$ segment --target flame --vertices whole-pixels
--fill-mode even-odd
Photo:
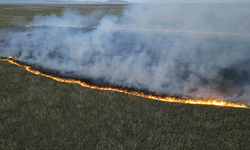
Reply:
[[[137,96],[146,98],[156,100],[167,102],[173,102],[189,104],[204,105],[210,105],[219,106],[230,107],[245,108],[249,108],[250,110],[250,107],[246,106],[245,104],[241,104],[235,103],[219,100],[209,100],[189,99],[182,99],[174,97],[167,97],[152,95],[154,94],[145,93],[138,91],[132,91],[124,88],[104,87],[99,86],[95,85],[91,85],[86,83],[79,80],[71,79],[67,79],[58,77],[51,75],[46,74],[41,72],[41,71],[34,69],[32,69],[32,67],[28,65],[23,65],[12,59],[12,56],[10,56],[6,59],[0,58],[1,61],[7,61],[12,64],[16,65],[20,67],[23,67],[28,71],[34,74],[44,76],[50,78],[59,82],[71,83],[75,83],[80,85],[84,87],[100,90],[113,91],[124,93]]]
[[[202,34],[211,34],[228,35],[237,35],[246,36],[250,36],[250,34],[233,33],[225,32],[214,32],[198,31],[188,31],[172,30],[156,29],[147,29],[131,28],[121,28],[117,27],[113,28],[107,27],[100,27],[96,26],[90,27],[83,26],[69,25],[48,25],[50,24],[43,25],[45,24],[38,25],[34,24],[32,25],[26,25],[25,27],[31,28],[32,27],[36,27],[36,26],[40,27],[44,26],[45,27],[49,26],[56,27],[70,27],[81,28],[85,28],[96,29],[94,28],[103,29],[123,30],[127,30],[144,31],[150,31],[161,32],[165,33],[163,32],[181,33],[185,33]]]

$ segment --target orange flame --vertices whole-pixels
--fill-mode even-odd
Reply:
[[[103,27],[94,26],[92,27],[81,26],[71,25],[48,25],[50,24],[42,25],[44,24],[39,25],[33,24],[35,25],[28,25],[24,26],[30,28],[32,27],[41,26],[46,26],[44,27],[48,26],[59,27],[57,26],[62,27],[73,27],[77,28],[75,27],[82,28],[88,28],[95,29],[93,28],[105,29],[122,30],[130,30],[141,31],[139,30],[146,31],[150,31],[161,32],[165,32],[182,33],[186,33],[203,34],[211,34],[228,35],[237,35],[246,36],[250,36],[250,34],[233,33],[225,32],[213,32],[197,31],[188,31],[172,30],[156,29],[147,29],[131,28],[123,28],[115,27],[117,28]]]
[[[142,92],[138,91],[131,91],[127,89],[122,89],[111,87],[103,87],[95,85],[90,85],[86,83],[79,80],[71,79],[66,79],[43,73],[42,73],[38,70],[32,69],[31,66],[21,64],[12,59],[12,56],[10,56],[6,59],[4,59],[0,58],[1,61],[7,61],[12,64],[16,65],[20,67],[23,67],[28,71],[34,74],[44,76],[50,78],[59,82],[74,83],[78,84],[84,87],[101,90],[114,91],[128,94],[146,98],[156,100],[168,102],[173,102],[189,104],[206,105],[222,106],[226,107],[249,108],[249,107],[244,104],[241,104],[224,101],[218,100],[208,100],[188,99],[182,99],[173,97],[169,97],[157,96],[150,94],[146,94]]]

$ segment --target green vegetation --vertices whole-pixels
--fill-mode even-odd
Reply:
[[[35,15],[40,14],[38,15],[45,16],[55,14],[58,16],[60,16],[65,8],[68,8],[74,11],[78,11],[80,14],[84,15],[89,14],[94,11],[103,11],[103,16],[106,14],[110,14],[120,16],[122,13],[123,8],[125,8],[128,6],[116,5],[110,5],[112,6],[106,5],[0,5],[0,28],[6,27],[8,28],[11,26],[22,26],[26,24],[28,22],[32,21]]]
[[[156,101],[130,95],[109,91],[102,91],[85,88],[75,84],[60,83],[49,78],[38,76],[28,72],[23,68],[11,64],[7,62],[0,62],[0,149],[32,149],[102,149],[178,149],[203,150],[226,149],[249,149],[250,145],[250,109],[245,109],[181,104]],[[34,13],[45,12],[49,14],[56,12],[60,15],[59,7],[62,11],[62,6],[13,6],[9,5],[7,6],[0,6],[1,15],[4,9],[5,15],[8,15],[7,8],[12,9],[13,14],[9,14],[11,17],[17,15],[26,17],[31,19]],[[11,19],[3,21],[1,17],[1,27],[10,25]],[[19,7],[29,7],[26,12]],[[87,5],[82,7],[87,9]],[[15,14],[15,10],[20,12]]]

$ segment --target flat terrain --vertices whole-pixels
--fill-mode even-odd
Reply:
[[[250,145],[250,109],[244,109],[208,106],[179,104],[156,101],[130,95],[108,91],[102,91],[85,88],[75,84],[61,83],[45,77],[35,75],[28,72],[24,69],[6,62],[0,61],[0,148],[5,150],[12,149],[104,149],[170,149],[210,150],[217,149],[249,149]],[[35,14],[47,15],[54,13],[59,15],[65,6],[47,5],[30,6],[19,5],[15,6],[9,5],[0,5],[0,25],[2,28],[13,27],[15,23],[21,26],[22,22],[20,19],[15,19],[16,16],[23,17],[23,22],[27,22],[31,21]],[[77,6],[82,13],[96,9],[102,9],[109,13],[112,8],[99,6]],[[122,6],[112,6],[116,10],[115,14],[119,15],[122,10]]]
[[[123,8],[125,8],[128,6],[116,5],[110,5],[112,6],[106,5],[1,5],[0,3],[0,28],[16,26],[20,26],[24,25],[28,22],[32,21],[35,15],[38,15],[45,16],[54,14],[60,17],[62,13],[65,8],[66,8],[70,9],[74,11],[78,11],[80,14],[85,15],[89,14],[94,11],[103,11],[103,16],[108,13],[109,14],[120,16],[122,13]]]

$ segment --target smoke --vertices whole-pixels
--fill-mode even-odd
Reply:
[[[88,16],[84,16],[66,9],[64,13],[61,17],[54,15],[43,17],[37,15],[31,24],[69,25],[84,26],[88,26],[87,22],[90,22],[99,18],[98,29],[83,29],[62,27],[38,28],[31,28],[26,31],[32,34],[24,36],[21,32],[7,30],[1,31],[0,48],[0,56],[3,57],[13,56],[14,59],[31,64],[35,66],[57,74],[76,78],[89,79],[103,83],[114,85],[126,86],[126,87],[174,96],[198,98],[210,99],[214,98],[232,101],[242,102],[250,105],[250,47],[249,36],[242,36],[184,33],[168,33],[148,31],[114,30],[103,29],[107,27],[114,28],[118,27],[125,28],[164,29],[170,30],[193,31],[225,32],[236,33],[250,33],[249,25],[250,5],[242,4],[184,4],[180,5],[175,4],[163,5],[132,6],[124,10],[123,16],[119,17],[112,15],[107,15],[102,18],[100,18],[100,12],[94,12]]]

